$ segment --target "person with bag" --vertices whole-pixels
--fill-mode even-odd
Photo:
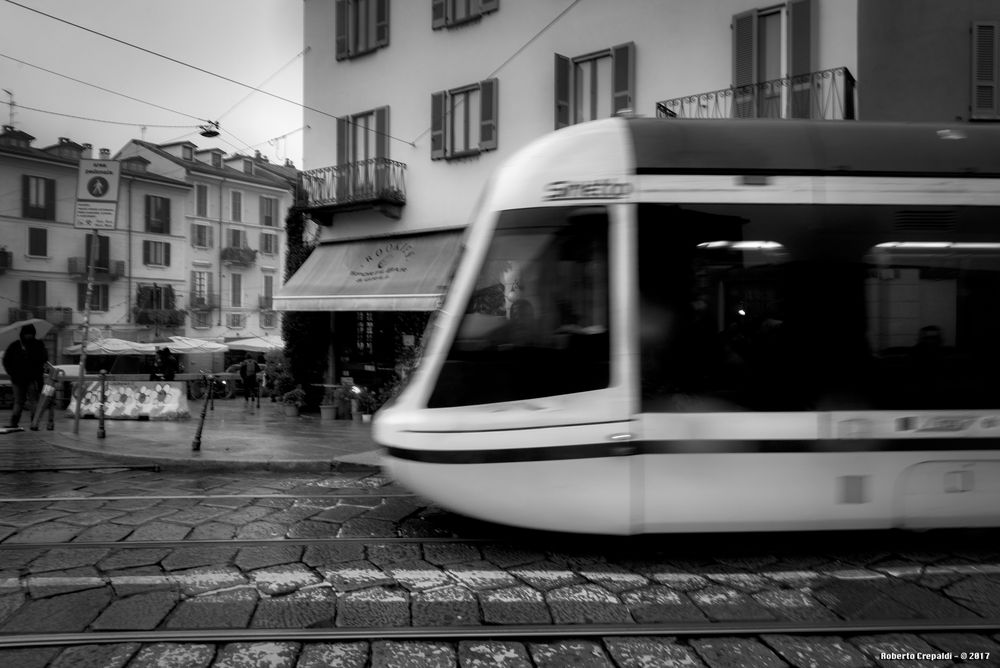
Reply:
[[[45,369],[48,358],[48,352],[43,342],[37,339],[35,326],[29,323],[21,328],[18,340],[10,344],[4,354],[3,363],[13,388],[13,406],[10,419],[5,429],[18,429],[21,415],[26,403],[30,403],[34,407],[37,403],[42,386]]]

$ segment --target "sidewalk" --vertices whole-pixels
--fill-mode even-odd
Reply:
[[[259,408],[248,409],[242,399],[215,400],[214,409],[208,411],[201,437],[200,451],[192,451],[192,445],[199,423],[203,401],[189,401],[191,419],[167,421],[105,420],[105,439],[97,438],[99,422],[94,419],[80,419],[79,433],[73,434],[74,419],[57,412],[54,431],[27,431],[2,437],[21,441],[36,440],[83,455],[106,458],[125,463],[155,464],[170,468],[253,469],[324,471],[342,465],[378,466],[377,446],[371,439],[371,425],[344,420],[321,420],[318,414],[305,414],[299,417],[285,417],[282,404],[262,401]]]

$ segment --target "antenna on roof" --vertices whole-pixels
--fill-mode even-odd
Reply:
[[[3,89],[3,92],[7,93],[9,97],[9,120],[8,125],[13,127],[13,120],[15,108],[14,96],[13,92],[7,89]]]

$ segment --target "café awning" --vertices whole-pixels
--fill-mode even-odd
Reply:
[[[284,311],[429,311],[437,308],[443,296],[459,251],[461,230],[364,239],[323,244],[317,247],[306,261],[273,298],[274,309]]]

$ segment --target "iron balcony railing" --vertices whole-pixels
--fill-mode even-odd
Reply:
[[[256,261],[258,250],[247,247],[230,246],[222,248],[220,252],[220,256],[222,261],[227,263],[244,266],[250,266]]]
[[[221,303],[219,293],[208,293],[200,294],[194,293],[189,298],[189,306],[191,310],[200,311],[206,311],[219,308]]]
[[[385,158],[374,158],[354,162],[304,171],[301,177],[302,188],[307,194],[309,207],[325,207],[342,205],[371,204],[385,204],[402,205],[406,204],[405,181],[406,164]]]
[[[124,260],[119,260],[103,261],[99,260],[94,266],[94,277],[96,281],[103,282],[116,280],[126,274],[126,264]],[[86,277],[88,273],[87,257],[70,257],[68,260],[68,273],[76,277]]]
[[[656,104],[657,117],[718,119],[741,118],[769,118],[778,119],[795,118],[819,120],[854,120],[856,105],[856,81],[847,68],[839,67],[805,74],[664,100]]]

